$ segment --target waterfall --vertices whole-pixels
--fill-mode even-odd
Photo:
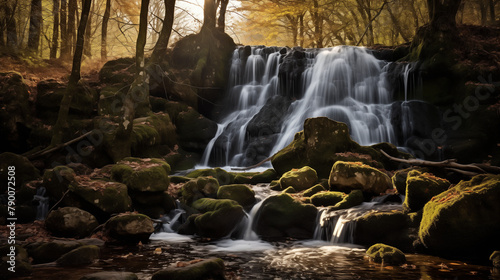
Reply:
[[[36,193],[33,198],[33,202],[37,202],[36,220],[45,220],[48,214],[49,206],[49,197],[45,196],[46,191],[45,187],[38,187]]]
[[[323,116],[346,123],[350,129],[352,138],[363,146],[381,142],[397,143],[390,119],[391,88],[386,76],[389,63],[376,59],[367,49],[355,47],[341,46],[329,49],[314,50],[267,48],[263,47],[241,48],[234,51],[230,73],[225,116],[220,122],[219,131],[204,153],[203,165],[238,166],[254,164],[283,148],[291,142],[295,133],[303,129],[303,123],[306,118]]]

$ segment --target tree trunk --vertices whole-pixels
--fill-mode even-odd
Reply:
[[[61,0],[60,22],[61,40],[61,46],[60,57],[64,59],[66,59],[70,57],[70,46],[68,38],[67,13],[67,0]]]
[[[111,0],[107,0],[106,3],[105,11],[102,22],[101,37],[101,60],[103,61],[107,60],[107,30],[109,18],[110,18]]]
[[[119,121],[118,127],[113,144],[113,159],[115,162],[131,155],[131,139],[133,128],[133,124],[135,112],[135,104],[143,101],[149,97],[148,80],[144,65],[144,48],[146,43],[147,37],[148,14],[149,0],[141,0],[141,6],[139,30],[136,46],[136,72],[135,79],[125,97],[123,103],[122,110],[123,114]]]
[[[429,12],[430,23],[431,27],[437,30],[445,30],[456,29],[456,16],[458,12],[462,0],[427,0]]]
[[[94,5],[91,4],[91,12],[89,12],[86,29],[85,30],[85,40],[84,45],[83,54],[88,57],[92,57],[91,44],[91,38],[92,30],[91,32],[92,22],[92,16],[94,9]]]
[[[495,4],[494,0],[489,0],[490,19],[492,23],[494,23],[496,19],[495,8]]]
[[[222,0],[219,14],[218,23],[218,28],[222,31],[224,32],[225,28],[225,18],[227,7],[229,0]]]
[[[28,41],[27,45],[29,50],[35,52],[38,50],[40,40],[42,21],[43,21],[42,16],[42,0],[32,0],[31,3],[30,20]]]
[[[77,1],[75,0],[69,0],[68,3],[68,14],[67,29],[68,53],[68,59],[70,56],[73,52],[75,48],[75,33],[76,17],[75,17],[77,9]]]
[[[80,24],[78,28],[76,48],[73,58],[73,65],[67,88],[61,102],[57,121],[54,127],[53,138],[52,136],[51,147],[62,143],[64,131],[68,128],[68,118],[69,110],[73,96],[77,91],[77,86],[80,79],[81,62],[83,53],[84,40],[85,40],[84,36],[91,4],[91,0],[84,0],[82,11]]]
[[[151,63],[159,63],[162,59],[166,52],[168,47],[168,43],[171,33],[174,20],[175,0],[164,0],[165,6],[165,14],[162,29],[160,33],[159,37],[155,45],[151,58]]]
[[[53,30],[52,43],[50,51],[50,58],[54,60],[57,56],[57,51],[59,47],[58,41],[59,39],[59,0],[53,0],[53,20],[54,18],[53,26]]]
[[[7,47],[11,50],[16,50],[18,45],[17,24],[14,16],[16,11],[17,6],[15,3],[13,7],[11,7],[9,3],[6,3],[5,9],[6,15],[10,15],[6,18],[6,43]]]
[[[213,0],[205,0],[204,5],[204,20],[203,24],[202,29],[214,29],[216,25],[216,8],[215,1]]]

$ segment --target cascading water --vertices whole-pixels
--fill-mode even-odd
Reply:
[[[303,123],[306,118],[324,116],[335,120],[344,122],[349,126],[353,139],[363,145],[385,142],[397,143],[392,127],[390,115],[391,89],[386,77],[388,63],[377,59],[364,48],[342,46],[329,49],[305,51],[302,55],[295,55],[299,50],[285,51],[274,48],[252,47],[250,55],[246,54],[243,47],[234,51],[229,81],[228,106],[231,110],[221,122],[217,135],[208,146],[202,160],[202,165],[237,166],[248,165],[256,163],[283,148],[291,142],[295,133],[303,129]],[[276,131],[270,126],[278,126]]]

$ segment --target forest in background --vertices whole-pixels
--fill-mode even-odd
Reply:
[[[413,38],[417,29],[428,22],[429,16],[426,0],[268,0],[225,1],[217,0],[217,15],[225,19],[225,30],[237,43],[249,45],[268,45],[314,47],[327,47],[337,45],[397,45],[410,42]],[[5,0],[0,3],[0,54],[21,55],[31,58],[70,60],[75,49],[77,29],[84,0]],[[141,1],[109,0],[92,0],[85,36],[84,58],[105,60],[112,58],[134,55],[140,16]],[[174,18],[171,37],[169,41],[170,45],[182,38],[198,32],[203,22],[203,1],[186,0],[184,1],[153,1],[149,2],[147,37],[145,50],[146,54],[152,51],[160,33],[165,12],[165,2],[175,2]],[[500,12],[500,0],[469,0],[461,3],[457,17],[457,24],[497,25]]]

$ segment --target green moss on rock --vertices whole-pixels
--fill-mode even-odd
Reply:
[[[140,150],[146,147],[152,147],[160,145],[165,145],[172,148],[177,144],[177,138],[175,128],[168,114],[164,113],[156,113],[145,117],[134,119],[134,123],[131,141],[132,145],[132,151],[136,153]]]
[[[419,230],[419,237],[422,244],[432,252],[441,256],[449,256],[457,258],[484,258],[491,253],[491,248],[500,248],[500,242],[497,235],[500,230],[500,224],[498,220],[500,213],[500,175],[479,175],[474,177],[469,181],[462,181],[454,187],[433,197],[424,207],[422,219]]]
[[[369,248],[366,253],[371,260],[377,263],[392,265],[400,265],[406,263],[406,257],[402,251],[394,247],[380,243],[377,243]]]
[[[439,178],[429,173],[422,173],[418,171],[414,170],[408,173],[406,183],[406,192],[405,200],[403,203],[404,208],[412,212],[415,212],[423,208],[426,203],[434,196],[439,194],[444,191],[447,190],[450,184],[446,179]]]
[[[317,193],[321,192],[322,191],[326,191],[326,189],[321,184],[317,184],[312,187],[302,192],[302,196],[305,197],[310,197]]]
[[[192,207],[203,214],[196,217],[194,221],[197,231],[200,236],[219,239],[228,236],[239,223],[245,214],[241,205],[239,205],[236,201],[228,199],[220,199],[202,198],[193,203]]]
[[[307,189],[311,187],[318,181],[318,177],[316,171],[308,166],[305,166],[299,169],[293,169],[283,174],[279,181],[282,189],[285,189],[291,186],[292,187],[299,192]]]
[[[163,191],[167,190],[170,182],[168,175],[170,172],[170,166],[165,161],[158,159],[125,158],[114,166],[111,170],[111,175],[113,180],[123,183],[128,186],[129,189],[135,191],[148,191],[152,192],[159,191]]]
[[[118,241],[129,243],[136,243],[140,241],[146,244],[149,240],[149,237],[154,231],[153,223],[149,217],[145,215],[141,214],[129,213],[126,213],[113,217],[106,222],[104,228],[106,235]]]
[[[222,199],[230,199],[238,202],[241,206],[246,207],[253,205],[256,201],[255,196],[255,192],[251,188],[246,185],[242,184],[234,184],[232,185],[228,185],[220,186],[217,192],[217,198]]]
[[[278,179],[278,175],[274,169],[267,169],[266,171],[260,172],[251,172],[237,173],[233,173],[235,176],[234,183],[239,184],[251,184],[253,185],[261,183],[269,183],[274,180]]]
[[[323,191],[325,192],[320,192],[312,196],[311,197],[311,203],[318,207],[323,205],[323,207],[336,205],[338,203],[343,200],[346,195],[345,193],[339,192],[327,191]]]
[[[288,193],[290,194],[297,193],[297,192],[294,187],[291,186],[287,188],[282,191],[282,193]]]
[[[121,183],[104,181],[105,180],[90,180],[88,177],[78,176],[76,178],[77,184],[72,183],[68,187],[71,193],[75,195],[86,203],[94,206],[101,211],[108,214],[122,213],[130,210],[132,204],[131,199],[128,194],[127,186]]]
[[[91,234],[92,232],[99,224],[97,220],[93,215],[86,211],[73,207],[64,207],[50,212],[45,221],[45,226],[53,235],[61,237],[82,238]]]
[[[56,261],[59,257],[68,252],[81,246],[82,244],[76,241],[69,241],[55,240],[55,241],[44,243],[35,243],[31,244],[27,247],[29,254],[33,259],[33,263],[37,264],[38,263],[46,263]]]
[[[364,202],[364,196],[361,190],[354,190],[350,192],[350,193],[343,197],[343,199],[336,204],[331,207],[331,209],[336,209],[336,210],[352,208],[361,204]]]
[[[219,185],[226,185],[233,184],[234,182],[234,174],[232,174],[221,168],[217,167],[218,168],[210,169],[201,169],[195,170],[187,174],[186,177],[190,178],[207,177],[209,176],[214,178],[218,180]]]
[[[200,178],[193,179],[183,185],[180,192],[180,201],[185,204],[190,205],[195,201],[201,198],[216,198],[219,187],[219,183],[215,178],[211,177],[198,177]]]
[[[387,175],[376,169],[358,162],[346,162],[338,161],[332,167],[329,179],[329,184],[332,190],[337,190],[346,192],[350,192],[352,190],[359,189],[366,193],[374,195],[379,195],[387,190],[393,188],[391,180]]]
[[[49,196],[57,200],[61,199],[68,188],[69,184],[76,184],[76,175],[73,169],[66,166],[57,166],[56,168],[50,169],[45,170],[43,177],[43,184],[46,189]]]
[[[316,207],[310,204],[304,204],[290,196],[289,194],[282,194],[268,197],[263,203],[257,215],[259,217],[256,222],[256,233],[266,238],[277,238],[290,237],[302,239],[312,238],[313,236],[316,220],[317,211]]]

